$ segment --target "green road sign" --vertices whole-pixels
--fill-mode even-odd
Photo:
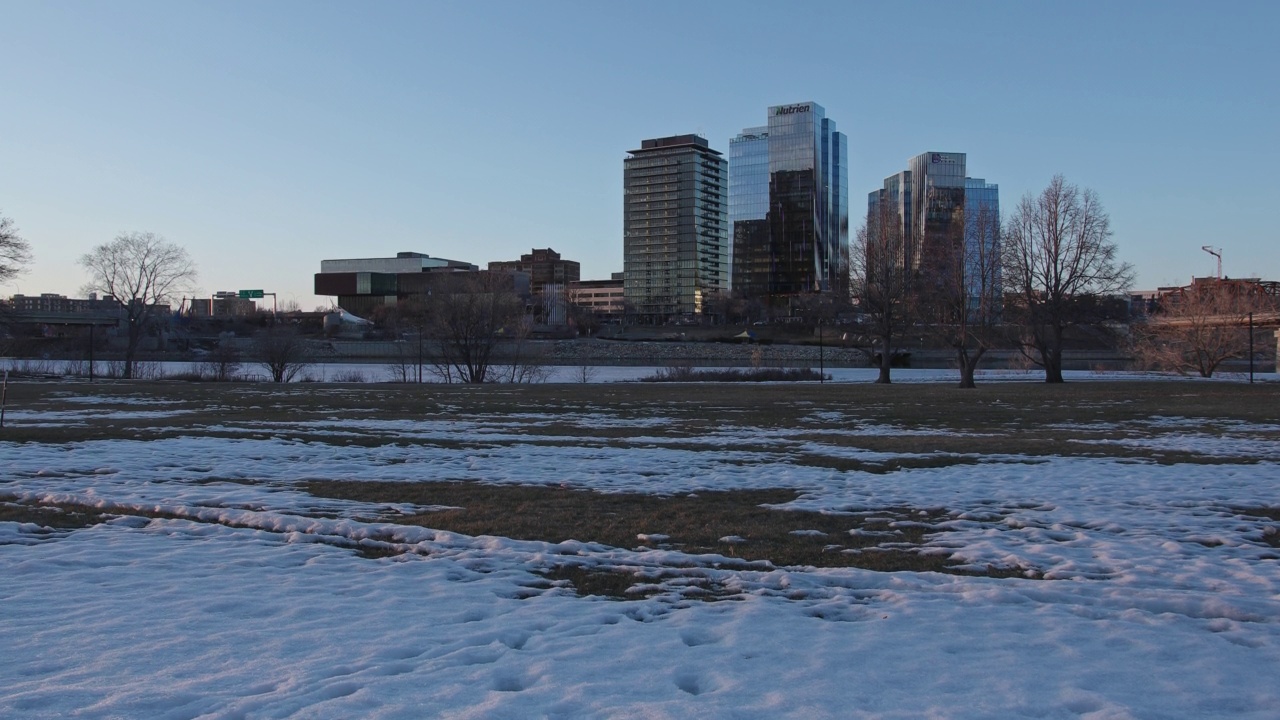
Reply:
[[[238,298],[243,299],[259,299],[264,297],[264,291],[260,289],[254,289],[250,290],[238,290]]]

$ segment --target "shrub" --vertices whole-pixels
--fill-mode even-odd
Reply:
[[[641,378],[641,382],[787,382],[822,381],[830,377],[809,368],[754,368],[746,370],[734,368],[721,369],[695,370],[691,367],[681,365],[664,368],[653,375]]]

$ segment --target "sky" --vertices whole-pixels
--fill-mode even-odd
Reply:
[[[646,138],[700,132],[721,152],[742,128],[765,124],[768,105],[817,101],[849,139],[850,203],[856,217],[870,191],[922,151],[966,152],[969,175],[999,184],[1004,212],[1058,175],[1097,192],[1110,215],[1120,257],[1137,269],[1136,290],[1182,284],[1216,272],[1216,260],[1200,247],[1222,248],[1224,275],[1280,279],[1280,259],[1272,208],[1280,163],[1278,3],[838,2],[507,2],[139,1],[108,2],[0,0],[5,46],[0,65],[0,215],[11,218],[34,250],[29,272],[0,287],[0,294],[79,293],[87,278],[77,258],[124,232],[153,232],[187,249],[199,270],[199,292],[261,288],[307,309],[330,301],[312,294],[321,259],[391,256],[406,250],[484,265],[547,246],[580,263],[584,280],[622,270],[622,162]]]

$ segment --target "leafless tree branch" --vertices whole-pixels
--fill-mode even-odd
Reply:
[[[1013,299],[1016,318],[1026,331],[1023,353],[1045,367],[1046,382],[1062,382],[1063,345],[1065,332],[1073,326],[1101,321],[1106,298],[1126,290],[1134,280],[1131,266],[1118,260],[1108,216],[1095,192],[1069,184],[1058,174],[1039,195],[1025,195],[1009,218],[1003,233],[1004,284]]]
[[[82,292],[114,297],[122,303],[128,325],[124,377],[132,378],[136,363],[136,353],[146,326],[157,319],[160,307],[171,303],[182,293],[190,289],[198,275],[185,249],[151,233],[132,232],[119,235],[111,242],[100,245],[80,258],[79,263],[90,276]]]
[[[20,236],[19,232],[11,218],[0,215],[0,283],[8,282],[23,272],[26,266],[31,260],[30,244]]]

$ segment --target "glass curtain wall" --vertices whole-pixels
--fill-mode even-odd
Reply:
[[[995,301],[994,315],[999,319],[1001,301],[1003,294],[1000,255],[1000,214],[998,185],[979,178],[965,178],[965,251],[967,290],[971,311],[979,307],[983,286],[983,273],[987,273],[987,282],[990,287],[988,296]]]
[[[912,237],[911,209],[911,171],[904,171],[885,178],[882,189],[869,193],[866,223],[867,227],[868,237],[876,237],[877,231],[873,224],[881,218],[879,207],[882,202],[888,206],[884,217],[893,219],[899,226],[903,255],[897,259],[898,267],[905,268],[910,266],[907,249]]]
[[[911,200],[912,232],[907,249],[907,266],[917,272],[934,257],[946,252],[946,245],[950,240],[952,224],[964,205],[966,154],[959,153],[927,152],[912,158],[909,164],[912,195]]]
[[[729,216],[732,233],[732,271],[731,288],[735,294],[746,297],[767,295],[772,264],[770,255],[768,219],[769,205],[769,147],[767,127],[747,128],[730,142],[729,161]]]
[[[825,257],[826,216],[820,198],[822,191],[822,108],[813,103],[770,107],[769,132],[770,252],[773,266],[768,291],[769,295],[790,295],[820,291]]]
[[[830,260],[828,271],[828,284],[830,289],[844,296],[848,296],[850,277],[849,254],[849,219],[847,142],[844,135],[836,131],[834,121],[824,120],[824,136],[828,141],[830,149],[828,155],[830,162],[828,201],[830,209],[828,223],[828,256]]]
[[[767,126],[746,129],[730,142],[730,216],[733,250],[733,291],[740,296],[777,301],[799,294],[847,289],[849,232],[847,141],[819,104],[808,102],[769,107]]]

